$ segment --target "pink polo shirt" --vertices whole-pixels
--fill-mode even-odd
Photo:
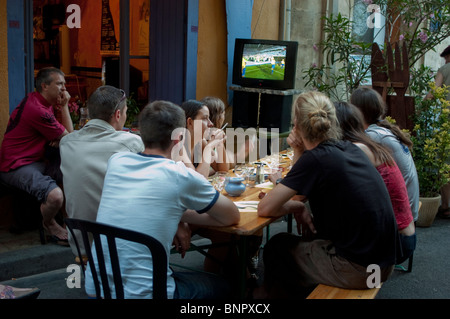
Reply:
[[[0,171],[5,172],[42,160],[44,155],[46,144],[62,135],[65,130],[64,126],[56,120],[52,105],[38,92],[33,92],[23,99],[19,105],[12,113],[9,120],[0,151]]]

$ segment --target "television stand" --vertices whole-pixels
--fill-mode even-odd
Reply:
[[[296,89],[282,90],[258,88],[235,86],[230,86],[230,90],[234,91],[233,102],[232,124],[234,128],[240,127],[244,128],[248,128],[252,127],[257,129],[261,128],[265,128],[269,131],[273,128],[278,128],[280,133],[289,131],[291,127],[291,118],[293,98],[294,95],[302,93],[302,91]]]

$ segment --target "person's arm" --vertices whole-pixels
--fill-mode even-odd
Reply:
[[[63,134],[60,138],[69,133],[73,132],[73,123],[71,119],[68,104],[70,99],[70,95],[67,91],[63,91],[63,95],[60,99],[59,104],[61,111],[61,117],[62,125],[66,128],[67,132],[65,135],[63,132]]]
[[[204,226],[228,226],[239,223],[240,218],[240,214],[238,209],[236,205],[229,199],[222,195],[219,195],[219,197],[214,205],[207,212],[200,214],[193,210],[187,210],[183,215],[181,221],[191,224],[199,225]]]
[[[382,164],[380,162],[379,164],[376,160],[374,155],[370,149],[365,145],[361,143],[353,143],[357,146],[365,153],[373,165],[376,167],[380,165]]]
[[[180,222],[172,244],[176,250],[180,253],[182,258],[184,258],[185,254],[185,252],[189,249],[190,245],[191,237],[191,230],[188,224],[184,222]]]
[[[316,230],[314,226],[312,217],[310,213],[303,202],[307,198],[302,195],[296,195],[296,192],[283,184],[279,184],[261,200],[258,206],[258,215],[262,217],[280,217],[289,214],[293,214],[297,222],[297,227],[300,234],[300,228],[306,233],[309,231],[315,234]],[[295,196],[295,200],[291,199]],[[305,226],[302,229],[301,225]]]
[[[266,195],[258,204],[258,215],[262,217],[280,217],[290,213],[292,203],[290,201],[291,198],[296,195],[296,191],[282,184],[278,184],[269,192]],[[305,197],[301,197],[302,200]]]
[[[59,143],[62,138],[73,131],[73,124],[71,119],[69,110],[68,103],[70,99],[70,95],[67,91],[63,91],[62,96],[58,99],[58,103],[59,112],[61,112],[61,123],[65,128],[64,132],[57,138],[56,139],[49,142],[49,146],[57,148],[58,146],[59,148]]]
[[[207,141],[203,140],[202,148],[204,153],[203,158],[204,163],[210,163],[210,167],[215,171],[228,171],[230,168],[228,161],[226,149],[224,144],[226,139],[225,134],[222,130],[216,128],[211,134],[211,138]]]

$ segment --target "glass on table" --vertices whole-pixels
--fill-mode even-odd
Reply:
[[[219,171],[215,173],[213,177],[212,184],[215,189],[220,192],[223,190],[227,181],[228,176],[229,178],[229,173],[226,171]]]
[[[234,170],[237,177],[241,177],[244,179],[243,183],[248,186],[249,178],[253,169],[253,166],[249,164],[243,163],[242,164],[238,164],[236,165]]]

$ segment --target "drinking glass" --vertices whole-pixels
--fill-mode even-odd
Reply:
[[[220,171],[221,172],[216,172],[213,179],[213,185],[216,190],[220,192],[224,189],[228,176],[228,172],[224,172]]]

